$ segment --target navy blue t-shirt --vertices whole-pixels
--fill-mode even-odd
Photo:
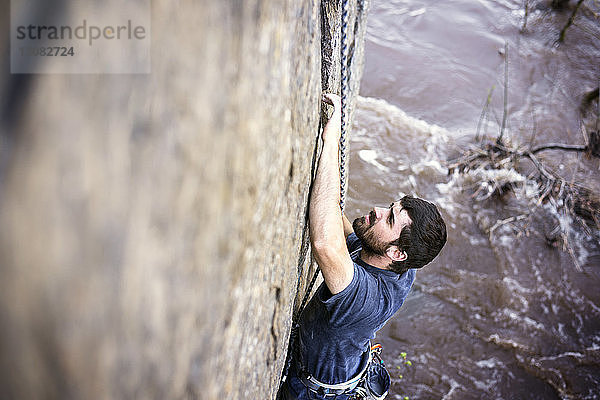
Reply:
[[[350,379],[360,372],[362,356],[368,345],[368,341],[374,338],[375,334],[400,307],[406,298],[415,279],[415,269],[410,269],[401,275],[389,270],[383,270],[372,266],[359,259],[359,253],[363,245],[353,232],[347,239],[347,246],[354,264],[354,272],[352,281],[342,292],[332,295],[324,281],[320,286],[300,317],[299,342],[303,366],[319,381],[329,384],[341,383]]]

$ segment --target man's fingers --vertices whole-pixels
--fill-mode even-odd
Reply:
[[[334,105],[334,103],[332,99],[326,93],[322,95],[322,101],[328,104],[333,105]]]
[[[324,93],[322,96],[322,100],[326,103],[335,106],[339,106],[341,102],[341,101],[340,97],[334,94],[330,93]]]

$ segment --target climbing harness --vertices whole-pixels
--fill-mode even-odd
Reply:
[[[341,395],[342,394],[350,395],[349,400],[360,400],[364,399],[375,400],[383,400],[387,394],[391,383],[391,379],[383,361],[381,357],[382,347],[379,343],[372,346],[369,344],[363,356],[362,368],[355,376],[348,381],[333,385],[322,383],[308,373],[299,360],[296,361],[298,370],[298,377],[303,384],[311,391],[324,397]]]
[[[323,396],[338,395],[348,393],[357,388],[365,376],[372,360],[373,354],[372,348],[369,344],[363,355],[362,368],[354,377],[345,382],[334,384],[326,384],[319,381],[311,375],[301,363],[300,358],[296,359],[297,367],[299,372],[298,377],[303,384],[310,390]]]
[[[348,32],[349,10],[349,0],[341,0],[341,43],[340,47],[341,73],[341,118],[340,153],[340,206],[343,214],[345,205],[346,183],[346,155],[347,151],[346,147],[347,111],[349,90],[348,77]],[[292,359],[291,354],[294,352],[299,328],[298,322],[299,318],[307,303],[315,283],[320,272],[318,265],[308,286],[300,306],[292,319],[292,327],[290,335],[287,358],[284,367],[284,371],[281,384],[285,382],[287,378]]]

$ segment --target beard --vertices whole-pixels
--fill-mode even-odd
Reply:
[[[372,211],[370,217],[370,224],[367,224],[365,217],[356,218],[353,222],[353,228],[356,235],[362,244],[363,250],[370,254],[385,256],[388,244],[380,240],[375,234],[373,229],[374,221],[376,221],[376,217]]]

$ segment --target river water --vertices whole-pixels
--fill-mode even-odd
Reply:
[[[352,218],[366,213],[374,205],[386,205],[409,192],[437,203],[448,224],[449,241],[437,260],[419,272],[414,287],[401,310],[377,335],[384,348],[384,357],[392,375],[391,399],[434,399],[600,399],[600,250],[598,230],[587,230],[564,212],[559,201],[539,204],[532,195],[535,185],[527,181],[525,162],[516,169],[496,172],[520,183],[514,193],[475,201],[474,193],[489,172],[477,171],[462,175],[448,174],[447,163],[473,142],[481,114],[490,93],[489,111],[480,125],[480,132],[493,139],[498,133],[504,113],[504,83],[508,82],[506,137],[511,143],[523,145],[553,142],[584,144],[581,123],[589,130],[594,129],[596,101],[582,119],[580,106],[583,95],[597,86],[600,78],[600,3],[596,0],[585,0],[562,45],[555,43],[576,2],[563,11],[550,10],[549,1],[529,1],[526,29],[523,0],[387,0],[373,0],[366,39],[366,65],[352,134],[347,213]],[[599,190],[600,162],[578,153],[547,151],[539,154],[550,170]],[[571,250],[548,240],[557,226],[566,234]],[[508,81],[503,75],[508,54]],[[515,221],[501,223],[512,216]]]

